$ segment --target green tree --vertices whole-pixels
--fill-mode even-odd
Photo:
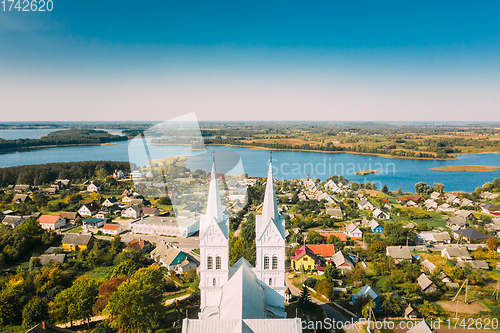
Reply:
[[[68,321],[72,322],[78,320],[89,319],[92,315],[93,308],[99,294],[98,285],[96,281],[87,275],[83,275],[76,279],[72,286],[69,288],[64,290],[55,297],[54,301],[49,304],[49,310],[53,318],[57,321]]]
[[[48,309],[47,305],[43,300],[38,297],[34,297],[24,306],[22,314],[23,320],[22,325],[27,328],[30,328],[34,326],[47,318]]]
[[[110,322],[110,326],[122,332],[150,332],[159,327],[166,314],[166,309],[163,303],[163,294],[165,290],[164,267],[156,266],[139,269],[133,277],[120,285],[117,291],[112,294],[102,314],[109,316]]]
[[[486,244],[490,251],[496,251],[500,244],[500,241],[496,238],[495,238],[492,237],[487,239]]]
[[[335,265],[331,264],[326,266],[324,273],[326,280],[330,282],[333,282],[333,280],[340,279],[342,275],[341,270],[336,268]]]
[[[386,194],[389,192],[387,185],[384,185],[382,189],[382,192]]]
[[[311,301],[308,288],[305,287],[305,285],[302,289],[302,290],[297,303],[297,306],[302,309],[308,309],[311,305],[312,304]]]
[[[112,273],[111,277],[124,277],[131,276],[137,271],[139,267],[137,263],[130,259],[127,259],[114,267]]]
[[[318,232],[314,230],[309,230],[307,234],[306,243],[309,244],[319,244],[324,242],[324,238]]]

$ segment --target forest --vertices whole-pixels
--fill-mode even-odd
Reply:
[[[38,186],[52,183],[57,179],[68,179],[74,182],[90,179],[95,176],[96,171],[104,169],[107,175],[111,175],[115,169],[121,170],[125,173],[130,173],[130,162],[112,161],[84,161],[82,162],[75,162],[53,163],[34,165],[27,165],[4,168],[0,168],[0,187],[5,187],[9,185],[20,184],[25,184]]]
[[[38,139],[22,139],[10,140],[0,139],[0,150],[9,150],[9,151],[26,148],[49,146],[55,146],[74,145],[78,144],[83,145],[98,144],[128,140],[127,136],[114,135],[102,130],[72,129],[67,130],[62,130],[49,133],[49,134]]]

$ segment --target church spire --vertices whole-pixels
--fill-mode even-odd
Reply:
[[[217,176],[215,165],[215,154],[213,157],[211,176],[206,213],[205,222],[207,224],[206,227],[208,227],[212,224],[214,219],[216,219],[217,223],[223,219],[223,215]]]
[[[273,220],[278,221],[278,215],[279,215],[277,203],[275,190],[274,183],[274,179],[272,165],[272,151],[271,153],[269,167],[266,187],[262,213],[263,218],[267,221],[270,219],[275,219]]]

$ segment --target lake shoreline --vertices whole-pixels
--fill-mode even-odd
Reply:
[[[323,151],[317,150],[295,149],[279,149],[263,147],[253,146],[240,145],[220,144],[208,144],[205,146],[223,146],[243,148],[256,149],[261,150],[284,151],[296,151],[305,152],[339,154],[345,153],[346,154],[364,155],[371,156],[377,156],[385,158],[394,158],[405,159],[418,160],[439,161],[460,160],[456,157],[446,158],[431,158],[415,157],[401,156],[386,154],[364,153],[360,152],[346,151]]]

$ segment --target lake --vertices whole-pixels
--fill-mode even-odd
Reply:
[[[273,164],[276,178],[281,179],[304,178],[307,174],[312,178],[319,178],[323,180],[334,174],[341,175],[348,179],[359,183],[374,182],[380,188],[386,184],[390,190],[396,190],[399,186],[405,191],[414,191],[415,183],[422,181],[431,185],[435,182],[443,183],[446,190],[463,190],[469,192],[500,175],[500,171],[488,172],[446,172],[429,170],[431,168],[449,165],[475,165],[500,166],[500,154],[481,154],[459,155],[459,160],[440,161],[403,159],[343,153],[326,153],[291,151],[273,151]],[[5,167],[32,164],[94,160],[131,161],[139,165],[146,165],[147,156],[142,145],[132,141],[123,141],[115,144],[105,145],[33,149],[25,151],[0,154],[0,167]],[[241,158],[240,168],[238,172],[246,172],[250,176],[267,176],[269,154],[268,150],[238,147],[208,146],[216,151],[225,150],[238,154]],[[189,156],[203,153],[204,151],[191,151],[188,146],[160,146],[148,145],[151,139],[147,138],[149,153],[152,159],[163,158],[176,155],[184,155]],[[380,173],[361,176],[353,173],[364,170],[378,170]]]

